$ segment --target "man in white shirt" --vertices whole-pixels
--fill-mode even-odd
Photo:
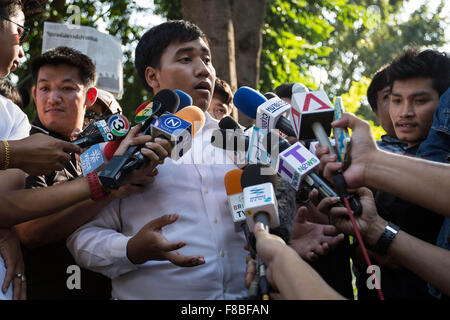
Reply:
[[[204,127],[193,139],[193,147],[178,162],[168,159],[158,168],[159,173],[154,182],[144,193],[110,203],[94,220],[81,227],[68,238],[67,243],[69,249],[81,266],[103,273],[112,279],[112,297],[118,299],[238,299],[247,295],[244,285],[244,278],[247,252],[243,249],[245,242],[244,234],[235,232],[228,206],[224,182],[225,173],[237,167],[226,156],[225,151],[211,147],[210,138],[213,130],[218,128],[218,122],[206,112],[212,97],[215,78],[215,70],[211,63],[211,55],[206,37],[198,27],[186,21],[171,21],[152,28],[141,39],[136,49],[136,66],[140,77],[147,89],[154,94],[165,88],[183,90],[193,98],[194,104],[205,112],[206,121]]]

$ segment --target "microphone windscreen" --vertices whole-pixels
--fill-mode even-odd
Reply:
[[[156,115],[160,115],[165,112],[174,113],[175,113],[179,105],[180,101],[180,100],[177,94],[173,91],[169,89],[164,89],[160,91],[153,97],[152,101],[154,102],[157,101],[161,103],[161,107],[160,109],[156,111]]]
[[[147,102],[142,103],[136,110],[135,114],[138,115],[138,113],[142,111],[150,102],[151,101],[147,101]]]
[[[205,115],[203,111],[199,108],[195,106],[187,106],[176,113],[175,115],[185,120],[190,122],[192,125],[192,136],[193,136],[204,126],[205,120]]]
[[[258,107],[263,103],[267,101],[267,98],[257,91],[249,87],[243,86],[236,91],[233,97],[233,102],[236,107],[243,113],[250,118],[255,119],[256,117]]]
[[[218,124],[220,129],[234,129],[232,130],[240,129],[240,127],[238,123],[231,117],[230,116],[226,116],[220,120]]]
[[[104,154],[107,160],[111,160],[111,159],[118,148],[121,142],[121,140],[117,140],[115,141],[111,141],[106,143],[104,149]]]
[[[277,181],[276,178],[277,174],[272,167],[268,165],[258,164],[251,164],[246,167],[243,171],[241,178],[241,186],[243,189],[250,186],[271,182],[276,190]]]
[[[268,92],[264,94],[264,98],[265,97],[269,100],[273,98],[279,97],[274,93],[272,92]]]
[[[242,169],[234,169],[229,171],[225,174],[224,181],[226,192],[228,196],[242,192],[241,182],[241,178],[243,171]]]
[[[180,101],[179,104],[178,111],[184,108],[184,107],[192,105],[193,103],[192,97],[188,94],[181,90],[175,89],[174,91],[178,96]]]

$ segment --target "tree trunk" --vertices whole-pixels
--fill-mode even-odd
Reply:
[[[262,29],[266,12],[266,4],[267,0],[239,0],[233,2],[232,17],[235,33],[236,60],[237,80],[238,88],[242,86],[248,86],[257,89],[258,85],[260,65],[260,59],[262,47]],[[250,119],[239,111],[239,120],[242,125],[247,126],[253,123],[253,119]]]
[[[231,16],[231,8],[229,0],[182,0],[182,14],[184,19],[196,24],[206,35],[209,41],[212,57],[212,62],[215,68],[217,76],[229,83],[233,92],[235,92],[237,88],[236,68],[233,26]]]
[[[218,77],[228,82],[234,93],[240,86],[248,86],[256,89],[258,85],[260,59],[262,44],[262,36],[261,32],[266,11],[266,0],[181,0],[183,18],[194,23],[200,27],[207,36],[210,42],[213,63]],[[233,117],[246,127],[254,121],[234,108]]]

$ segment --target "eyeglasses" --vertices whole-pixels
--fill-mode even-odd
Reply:
[[[30,31],[30,29],[15,22],[5,17],[0,15],[0,19],[1,18],[5,20],[13,23],[19,27],[19,28],[23,30],[24,31],[20,34],[19,35],[19,45],[22,45],[25,41]]]

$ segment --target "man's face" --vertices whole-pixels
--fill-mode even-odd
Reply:
[[[390,137],[396,137],[396,135],[392,121],[389,113],[390,95],[390,87],[386,85],[386,87],[382,89],[377,92],[377,109],[375,114],[382,127]]]
[[[231,107],[226,104],[222,100],[218,95],[214,94],[210,105],[208,109],[208,112],[214,119],[219,120],[228,115],[229,115]]]
[[[412,78],[405,80],[398,80],[394,82],[392,90],[389,110],[393,125],[398,138],[408,142],[408,148],[421,143],[427,136],[432,124],[434,112],[438,105],[439,101],[439,94],[432,86],[432,78]]]
[[[20,64],[20,58],[24,57],[24,53],[21,45],[19,45],[19,39],[21,34],[24,30],[12,22],[5,20],[0,18],[0,43],[2,44],[0,47],[0,78],[8,76],[10,72],[14,72],[18,68]],[[24,25],[25,20],[24,15],[22,11],[18,11],[14,16],[6,17],[10,20],[18,24]]]
[[[82,83],[78,73],[78,69],[74,67],[66,65],[60,65],[56,66],[50,65],[44,65],[39,69],[36,87],[33,90],[33,95],[36,105],[38,116],[44,126],[48,129],[69,138],[74,128],[82,129],[85,112],[85,107],[87,90]]]
[[[147,81],[153,89],[155,93],[163,89],[178,89],[184,91],[192,97],[194,105],[206,111],[210,104],[212,98],[216,74],[211,62],[211,54],[208,46],[201,37],[195,40],[181,43],[177,42],[170,44],[164,51],[161,57],[159,68],[154,69],[155,73],[154,79],[150,80],[147,77]]]

